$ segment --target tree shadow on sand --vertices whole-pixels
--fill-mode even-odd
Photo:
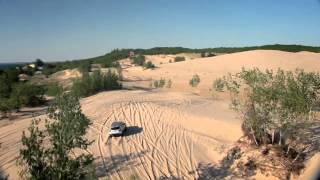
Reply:
[[[244,173],[244,170],[243,173],[236,172],[231,169],[231,167],[235,161],[235,160],[239,159],[241,155],[241,151],[239,147],[234,147],[236,148],[231,149],[218,165],[213,164],[209,163],[210,164],[199,163],[197,169],[197,170],[199,174],[199,180],[223,179],[224,179],[228,177],[237,178],[241,178],[253,176],[255,173],[255,168],[251,168],[249,172],[247,168]]]
[[[8,179],[8,175],[6,175],[4,171],[0,168],[0,180],[7,180]]]
[[[135,160],[141,156],[145,155],[148,151],[141,151],[143,152],[124,154],[126,155],[118,155],[120,154],[115,155],[105,158],[99,162],[95,164],[96,169],[96,173],[97,177],[103,177],[109,175],[107,174],[112,175],[114,172],[124,170],[130,167],[131,166],[137,166],[141,163],[139,163]]]

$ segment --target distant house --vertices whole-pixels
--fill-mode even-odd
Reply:
[[[37,69],[39,70],[43,70],[43,67],[42,66],[38,66]]]
[[[131,58],[135,56],[135,55],[134,51],[130,51],[129,54],[129,58]]]
[[[33,64],[28,64],[29,67],[34,68],[36,67],[36,65],[32,63]]]
[[[97,71],[101,70],[102,67],[101,64],[91,64],[91,71]]]
[[[25,74],[20,74],[18,75],[19,81],[24,82],[29,80],[30,79],[29,75]]]
[[[26,65],[25,65],[21,68],[24,70],[28,70],[30,68],[34,69],[36,66],[35,64],[28,64]]]

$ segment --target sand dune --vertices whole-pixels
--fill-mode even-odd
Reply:
[[[258,50],[224,55],[215,57],[190,59],[186,61],[175,63],[160,64],[161,55],[154,60],[159,62],[158,68],[151,70],[144,70],[140,67],[127,66],[123,73],[126,79],[131,79],[134,85],[148,86],[150,79],[166,78],[172,80],[173,84],[171,89],[141,91],[137,90],[127,90],[103,92],[81,100],[83,112],[92,122],[87,133],[87,137],[95,142],[89,147],[87,152],[94,155],[97,175],[102,178],[119,179],[128,179],[136,174],[141,179],[177,178],[182,179],[211,179],[207,177],[221,177],[221,179],[232,179],[233,175],[224,165],[231,166],[227,153],[242,135],[241,128],[241,121],[236,118],[236,114],[228,108],[229,103],[228,99],[213,100],[213,97],[194,95],[210,95],[210,89],[214,79],[228,73],[235,73],[240,71],[242,67],[249,68],[257,67],[263,69],[274,69],[281,68],[287,70],[293,70],[297,68],[302,68],[307,71],[320,71],[320,54],[304,52],[292,53],[277,51],[262,51]],[[0,127],[0,167],[10,175],[10,179],[18,179],[17,168],[15,163],[21,144],[20,140],[22,131],[27,129],[31,122],[31,118],[25,118]],[[124,137],[109,138],[107,134],[111,123],[117,120],[127,122],[128,130]],[[200,87],[194,88],[189,87],[188,82],[194,73],[201,77]],[[258,173],[256,178],[263,179],[271,179]],[[148,56],[150,60],[154,56]],[[74,76],[64,73],[69,76]]]
[[[213,108],[217,106],[218,102],[214,102],[189,94],[158,92],[132,91],[118,91],[120,92],[102,93],[97,95],[83,100],[84,112],[93,122],[88,134],[95,142],[93,146],[88,150],[97,157],[99,163],[97,173],[101,176],[107,176],[113,179],[124,179],[134,174],[138,175],[142,179],[155,179],[173,177],[189,179],[195,179],[202,175],[197,170],[199,163],[219,162],[223,157],[225,153],[241,135],[240,122],[235,118],[235,114],[226,107]],[[106,134],[111,123],[116,120],[121,120],[126,122],[128,126],[128,132],[124,137],[108,138]],[[226,111],[232,119],[224,120],[206,113],[201,115],[189,112],[193,107],[197,108],[206,107],[212,107],[213,112]],[[203,127],[210,127],[210,131]],[[109,172],[102,171],[107,168]],[[228,127],[229,131],[224,130]],[[232,135],[228,134],[232,131]]]
[[[139,67],[129,68],[124,71],[124,76],[129,79],[132,77],[139,77],[142,79],[157,79],[164,78],[173,80],[172,90],[195,92],[204,95],[209,95],[212,93],[208,90],[212,88],[212,84],[215,79],[229,73],[236,73],[241,71],[242,67],[247,68],[247,69],[256,67],[262,69],[271,69],[276,70],[279,68],[286,70],[294,70],[298,68],[304,69],[306,71],[320,71],[320,53],[301,52],[295,53],[271,50],[256,50],[250,51],[222,55],[218,56],[205,58],[198,58],[181,62],[164,64],[158,65],[158,68],[151,70],[144,70]],[[199,74],[201,81],[197,89],[191,88],[188,83],[194,74]],[[150,81],[140,82],[140,86],[149,86]],[[148,59],[152,59],[150,55]]]
[[[241,122],[235,118],[235,114],[226,106],[226,102],[216,102],[187,93],[180,93],[149,91],[116,91],[102,93],[86,98],[81,101],[83,111],[92,122],[87,134],[89,139],[95,142],[89,147],[88,152],[93,154],[96,159],[97,169],[97,175],[100,177],[109,177],[112,179],[126,179],[132,175],[137,175],[142,179],[155,179],[173,177],[191,179],[201,177],[201,173],[197,169],[200,163],[218,163],[225,155],[228,149],[232,147],[233,143],[242,135],[240,127]],[[0,161],[0,165],[13,179],[17,178],[17,168],[15,163],[21,143],[20,144],[21,132],[29,126],[31,119],[25,119],[0,128],[1,148]],[[107,134],[111,123],[117,120],[121,120],[127,123],[128,129],[124,137],[109,138]],[[204,110],[209,108],[211,111]]]

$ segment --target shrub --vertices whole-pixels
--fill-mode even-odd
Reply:
[[[81,77],[77,79],[73,82],[72,90],[71,90],[74,95],[80,97],[86,97],[91,95],[100,91],[107,90],[121,89],[122,85],[118,82],[119,78],[119,76],[115,73],[110,70],[104,75],[100,71],[96,71],[91,75],[90,76],[87,72]]]
[[[185,61],[185,57],[180,56],[176,56],[178,57],[175,57],[174,62],[178,62]]]
[[[297,171],[302,167],[298,164],[302,164],[306,153],[318,148],[312,141],[314,134],[310,128],[315,116],[315,109],[319,108],[320,102],[320,74],[311,72],[307,73],[302,70],[290,71],[284,71],[279,69],[276,73],[269,70],[263,72],[258,69],[248,70],[243,69],[240,73],[223,77],[223,88],[228,90],[231,94],[232,100],[232,106],[241,116],[243,120],[242,128],[246,136],[250,138],[256,145],[269,144],[277,145],[287,159],[284,164],[289,171]]]
[[[232,94],[233,106],[237,111],[241,113],[244,119],[243,128],[247,135],[251,136],[257,145],[269,143],[274,143],[275,137],[278,133],[279,145],[285,144],[284,140],[295,140],[297,137],[302,138],[303,132],[303,127],[305,127],[313,116],[313,109],[319,105],[320,79],[320,75],[313,73],[307,73],[301,70],[297,70],[294,72],[279,70],[275,73],[272,71],[263,72],[258,69],[248,70],[243,69],[241,73],[232,76],[224,77],[226,87]],[[244,87],[246,98],[242,99],[239,98],[239,93],[242,86]]]
[[[196,73],[195,76],[194,74],[192,78],[189,82],[189,85],[193,87],[197,87],[200,82],[200,78]]]
[[[56,96],[62,94],[64,90],[62,86],[57,82],[53,83],[51,83],[46,86],[46,94],[50,96]]]
[[[87,61],[85,61],[81,63],[78,68],[79,70],[82,74],[87,73],[91,71],[91,63]]]
[[[155,66],[151,61],[149,61],[142,66],[145,66],[143,67],[147,69],[151,69],[155,68]]]
[[[115,61],[117,62],[113,62],[111,65],[111,67],[120,68],[121,68],[121,66],[119,62],[120,61]]]
[[[49,64],[48,63],[44,64],[42,72],[44,75],[48,76],[58,71],[56,67],[57,66],[53,64]]]
[[[0,113],[1,111],[3,117],[7,117],[7,114],[11,112],[13,110],[17,110],[22,106],[33,106],[42,105],[45,101],[43,94],[44,96],[44,90],[43,86],[35,85],[28,83],[26,83],[16,82],[16,75],[15,71],[11,71],[12,73],[8,72],[10,71],[5,71],[4,73],[0,75]]]
[[[91,143],[85,137],[90,120],[81,112],[81,107],[77,98],[69,95],[63,95],[56,98],[54,104],[49,107],[48,112],[48,117],[51,119],[46,121],[44,130],[40,130],[39,125],[40,120],[33,120],[31,125],[28,129],[28,133],[23,132],[22,139],[22,143],[23,147],[20,151],[18,162],[22,167],[22,171],[20,173],[22,179],[46,179],[50,180],[57,179],[90,179],[94,178],[94,169],[92,164],[94,159],[92,155],[80,154],[73,158],[73,152],[76,150],[86,150]]]
[[[26,83],[18,83],[13,86],[13,90],[10,96],[10,98],[16,99],[17,103],[23,105],[32,107],[44,104],[45,100],[44,97],[45,89],[43,86]]]
[[[138,66],[143,66],[145,63],[145,56],[141,55],[139,55],[133,58],[133,64],[140,65]]]
[[[7,74],[4,73],[0,75],[0,98],[8,98],[10,95],[11,89],[12,91],[11,87],[11,83],[8,78]]]
[[[219,92],[223,92],[224,86],[225,85],[223,79],[221,78],[216,79],[213,83],[213,88],[214,90]]]
[[[158,80],[155,80],[153,84],[155,88],[163,88],[164,87],[166,83],[165,79],[160,78],[162,79]]]
[[[170,88],[171,88],[172,84],[172,82],[170,78],[167,82],[167,86],[165,87]]]

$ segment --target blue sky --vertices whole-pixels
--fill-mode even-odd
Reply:
[[[247,46],[279,43],[284,44],[298,44],[320,46],[320,0],[94,0],[0,0],[0,62],[22,61],[40,58],[46,61],[67,60],[97,56],[104,54],[115,48],[148,48],[158,46],[180,46],[194,48],[216,47],[223,46]]]

